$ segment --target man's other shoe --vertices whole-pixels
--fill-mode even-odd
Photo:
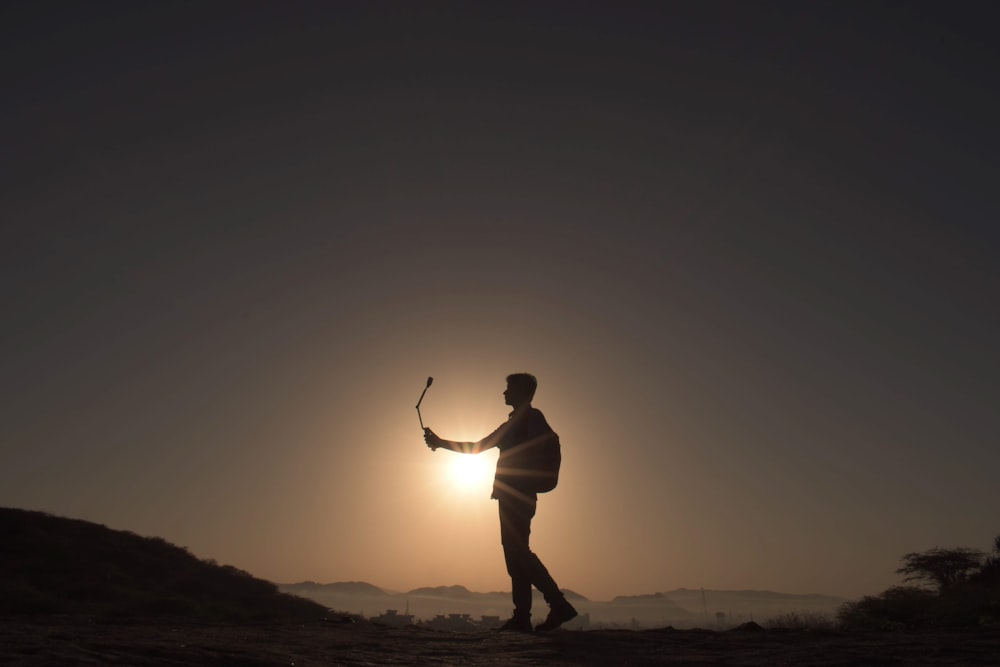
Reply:
[[[552,605],[546,620],[535,628],[535,632],[548,632],[556,629],[566,622],[576,617],[578,613],[569,602],[564,600],[563,602]]]

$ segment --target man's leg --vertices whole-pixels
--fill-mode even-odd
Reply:
[[[528,555],[528,564],[532,583],[543,593],[544,597],[550,608],[549,614],[544,622],[534,629],[541,632],[553,630],[577,616],[577,610],[568,602],[556,583],[538,557],[529,550]]]
[[[530,583],[541,591],[546,601],[550,605],[565,598],[559,589],[556,583],[549,573],[547,569],[537,556],[529,550],[527,556],[527,566],[530,578]]]
[[[541,591],[550,608],[547,619],[541,624],[534,629],[542,632],[556,629],[566,622],[577,616],[577,612],[565,597],[541,560],[532,552],[528,546],[527,536],[530,535],[530,517],[526,531],[525,549],[526,567],[532,584]],[[533,517],[537,506],[533,501],[531,508],[531,517]]]
[[[514,615],[510,623],[512,629],[531,630],[530,616],[532,603],[532,571],[528,541],[530,533],[530,522],[535,510],[535,502],[505,497],[498,500],[501,529],[501,538],[507,570],[511,578]]]
[[[504,498],[499,500],[502,542],[508,571],[512,580],[512,595],[515,609],[513,623],[520,627],[526,619],[530,626],[530,613],[532,601],[532,584],[541,591],[551,609],[545,621],[535,629],[542,631],[552,630],[576,616],[577,612],[565,598],[545,566],[529,548],[530,524],[537,507],[535,498]]]

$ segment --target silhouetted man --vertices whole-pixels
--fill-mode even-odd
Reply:
[[[429,428],[425,428],[425,442],[433,449],[442,447],[461,453],[476,454],[496,446],[500,450],[491,498],[498,500],[502,544],[508,573],[512,580],[513,615],[500,630],[531,632],[532,586],[538,587],[550,608],[547,619],[534,630],[550,631],[576,616],[577,612],[566,599],[541,561],[529,548],[530,524],[536,511],[538,483],[530,453],[531,445],[548,438],[557,438],[540,411],[532,407],[531,403],[537,386],[537,378],[525,372],[507,376],[507,387],[504,393],[505,403],[513,408],[507,421],[479,442],[459,442],[442,439]]]

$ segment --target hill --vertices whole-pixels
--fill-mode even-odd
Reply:
[[[72,614],[111,618],[134,617],[179,617],[209,621],[273,621],[321,618],[327,609],[311,600],[280,592],[274,584],[254,577],[234,567],[198,559],[183,548],[171,544],[162,539],[142,537],[130,532],[113,530],[99,524],[13,508],[0,508],[0,533],[5,541],[0,553],[0,614],[20,615]]]

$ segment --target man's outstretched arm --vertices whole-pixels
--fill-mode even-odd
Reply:
[[[440,447],[461,453],[476,454],[496,446],[500,439],[499,435],[504,428],[503,426],[479,441],[473,442],[468,442],[454,441],[441,438],[429,428],[424,427],[424,437],[425,441],[430,448],[434,450]]]

